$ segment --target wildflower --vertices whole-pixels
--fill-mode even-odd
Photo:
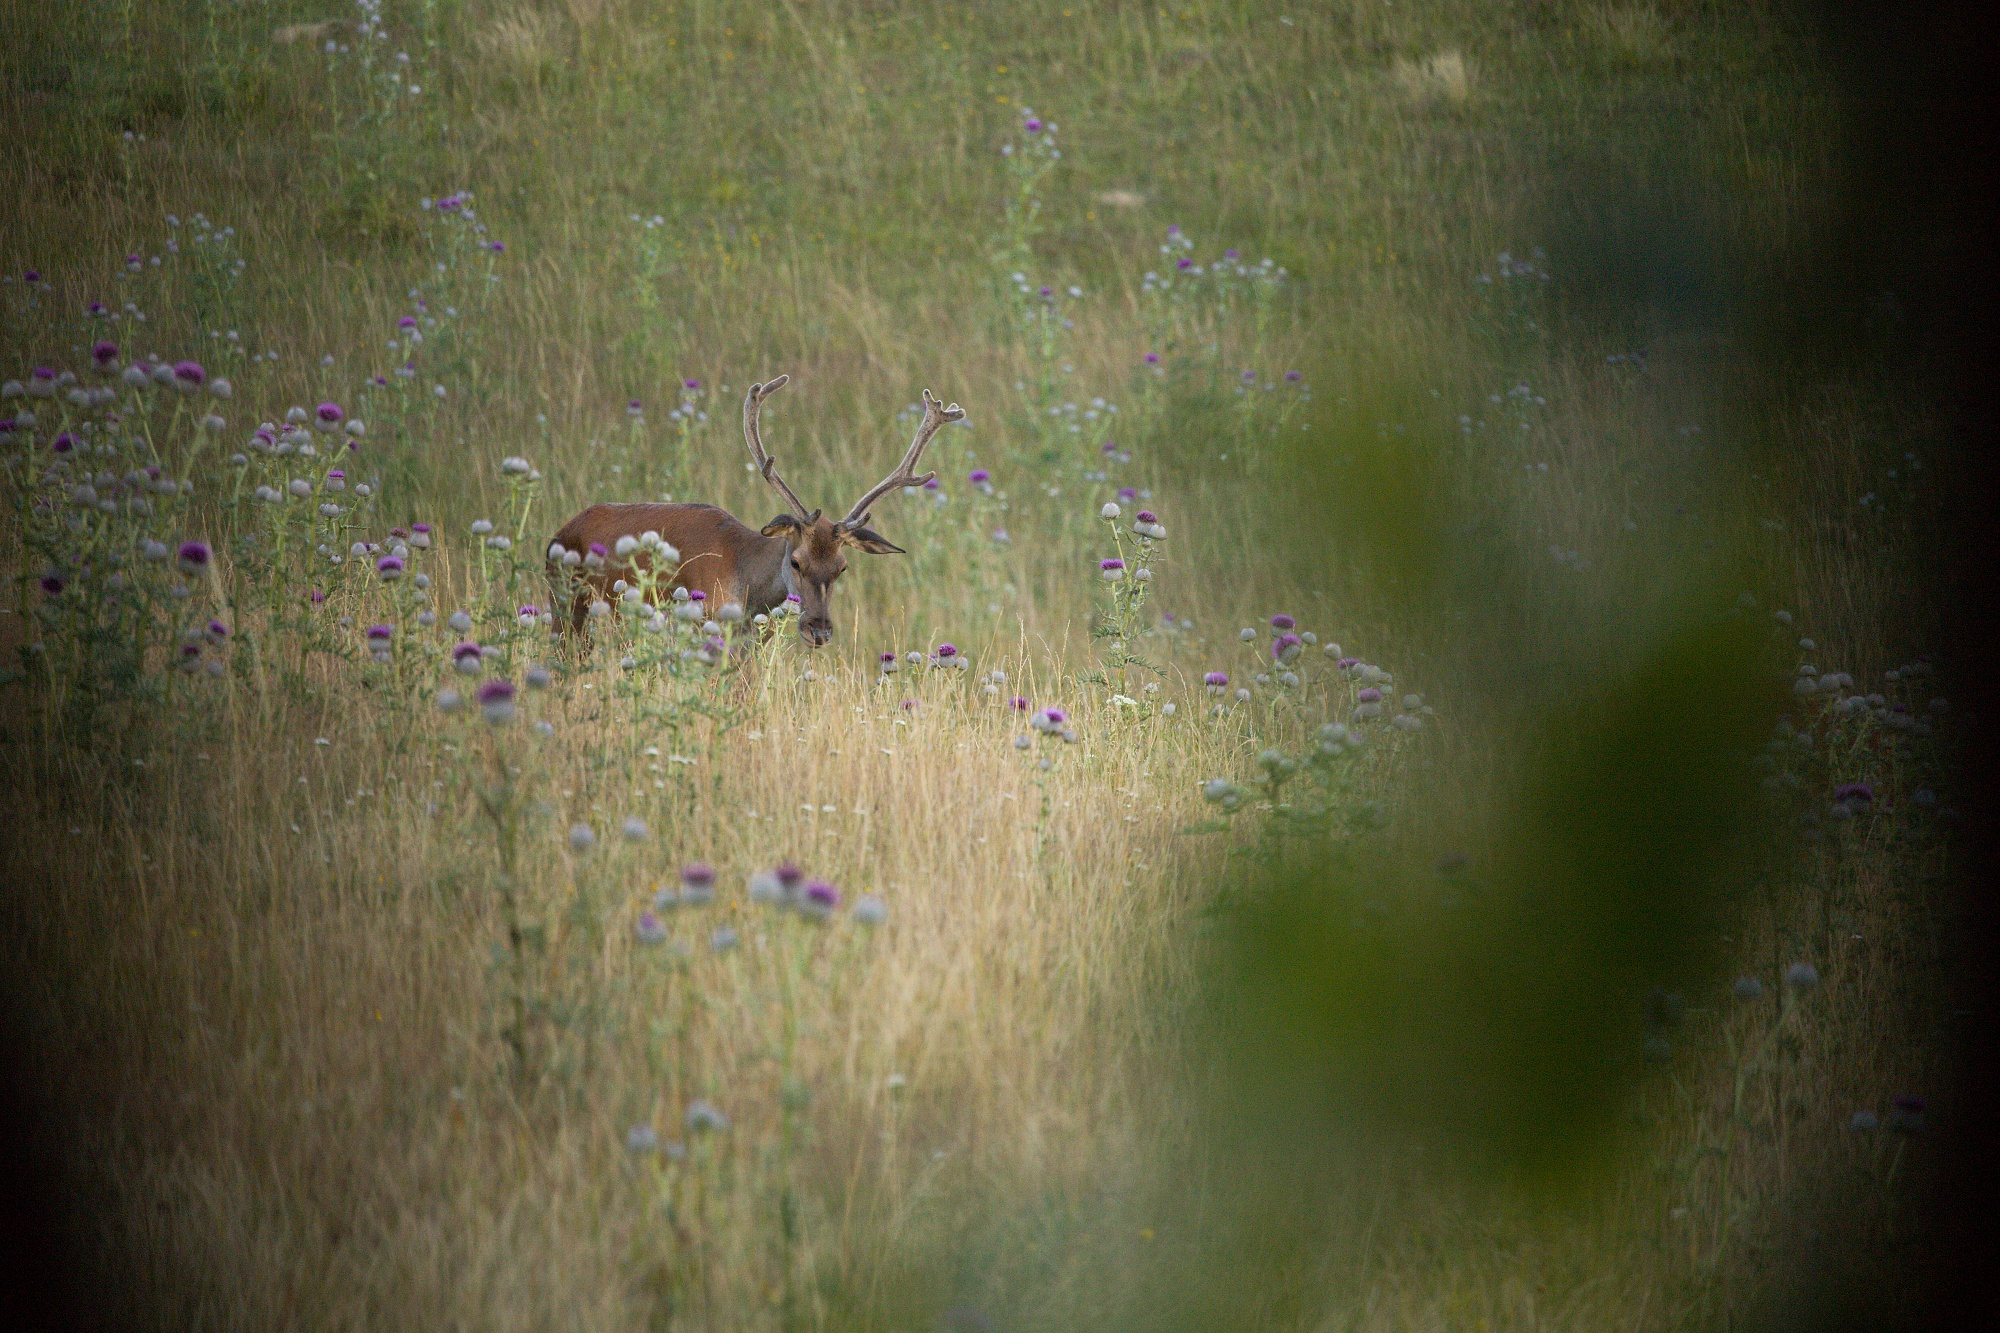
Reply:
[[[1801,961],[1795,963],[1788,968],[1785,974],[1786,983],[1795,990],[1802,992],[1809,991],[1819,985],[1819,977],[1815,968],[1809,963]]]
[[[1378,703],[1383,697],[1381,691],[1370,686],[1359,691],[1356,697],[1359,702],[1366,703]]]
[[[332,433],[338,430],[345,417],[345,413],[341,406],[330,401],[320,403],[315,410],[312,425],[322,433]]]
[[[117,368],[117,360],[119,353],[119,345],[109,340],[99,340],[92,346],[92,357],[99,371],[108,374]]]
[[[1120,517],[1122,511],[1116,502],[1107,502],[1100,508],[1100,518],[1107,520],[1115,520]]]
[[[204,542],[197,540],[191,540],[181,544],[178,550],[179,564],[184,573],[197,574],[207,567],[211,558],[211,548]]]
[[[1274,638],[1271,647],[1271,653],[1274,661],[1288,663],[1296,659],[1302,650],[1302,640],[1296,633],[1286,632]]]
[[[798,908],[802,914],[816,921],[826,921],[839,904],[840,896],[838,889],[829,882],[817,879],[808,882],[797,902]]]
[[[874,927],[881,925],[886,921],[888,913],[887,905],[880,897],[870,894],[863,894],[857,899],[852,910],[853,919],[863,926]]]
[[[688,1105],[685,1115],[686,1124],[691,1132],[725,1132],[729,1127],[729,1119],[706,1099],[696,1099]]]
[[[1121,580],[1125,577],[1125,563],[1122,559],[1114,558],[1107,558],[1100,561],[1100,576],[1107,581],[1115,582]]]
[[[461,609],[453,613],[447,620],[448,627],[461,634],[469,632],[472,626],[472,620],[469,613]]]
[[[1149,351],[1145,354],[1143,359],[1145,364],[1152,366],[1158,365],[1160,358],[1158,353]]]
[[[1296,622],[1292,616],[1280,613],[1271,617],[1269,622],[1275,634],[1294,629]]]
[[[229,638],[230,631],[227,625],[217,619],[211,619],[205,629],[205,637],[213,644],[219,646]],[[372,628],[369,634],[374,635]],[[386,630],[388,627],[378,627]]]
[[[649,829],[644,820],[636,816],[630,816],[625,819],[621,826],[621,832],[627,841],[636,842],[644,842],[649,836]]]
[[[524,675],[525,682],[529,688],[538,690],[547,688],[551,684],[552,678],[551,674],[546,667],[536,664],[528,667]]]
[[[378,624],[369,627],[365,632],[365,637],[370,643],[371,647],[384,644],[393,639],[394,627],[388,624]],[[211,633],[219,626],[219,622],[211,621]],[[227,631],[223,629],[222,633],[226,635]]]
[[[44,575],[39,582],[40,589],[49,597],[59,596],[66,586],[64,581],[58,574],[51,572]]]
[[[959,655],[959,651],[953,643],[946,642],[939,645],[933,659],[933,665],[940,667],[951,667],[956,663],[962,664],[963,660]]]
[[[992,539],[996,544],[1003,545],[1009,544],[1011,539],[1005,528],[996,528],[992,534]]]
[[[747,885],[748,897],[754,902],[775,906],[782,904],[785,895],[782,882],[776,873],[770,870],[759,870],[750,875]]]
[[[201,386],[206,379],[206,372],[200,364],[191,360],[182,360],[173,366],[170,373],[171,381],[184,392],[191,392]]]
[[[990,483],[990,472],[983,468],[975,468],[968,475],[968,482],[974,486],[983,487]]]
[[[430,547],[432,539],[431,535],[433,530],[429,524],[419,522],[412,524],[409,544],[415,549],[426,549]]]
[[[1302,372],[1298,370],[1294,369],[1285,372],[1284,379],[1287,383],[1299,383],[1303,378]]]
[[[507,456],[501,460],[500,469],[503,475],[527,475],[532,469],[531,464],[522,456]]]
[[[1140,510],[1132,529],[1141,536],[1156,540],[1164,539],[1166,531],[1152,511]]]
[[[1254,628],[1246,627],[1239,631],[1239,639],[1243,642],[1254,642],[1258,637],[1258,633]]]
[[[713,902],[715,875],[713,868],[703,862],[694,862],[683,867],[681,871],[681,901],[691,906],[704,906]]]
[[[626,1132],[625,1145],[628,1151],[638,1154],[651,1153],[659,1148],[658,1134],[650,1124],[635,1124]],[[646,937],[643,916],[639,929],[641,941],[645,943],[657,942]]]
[[[376,562],[376,571],[383,582],[393,582],[401,577],[405,569],[405,561],[394,555],[384,555]]]
[[[648,909],[641,913],[635,924],[634,930],[639,944],[650,946],[657,945],[665,941],[668,931],[654,910]]]
[[[1013,747],[1020,750],[1027,750],[1032,744],[1032,738],[1024,733],[1013,738]]]
[[[482,684],[475,695],[487,722],[496,726],[511,721],[515,715],[515,688],[510,681],[503,679],[492,679]]]
[[[571,826],[567,838],[570,848],[579,854],[587,852],[596,846],[596,838],[594,832],[588,824],[578,823]],[[482,688],[482,696],[486,692]],[[510,687],[509,694],[513,693]]]
[[[1740,1000],[1753,1001],[1761,998],[1764,992],[1762,982],[1755,976],[1745,975],[1736,979],[1732,987],[1732,994]]]
[[[900,660],[894,652],[884,652],[879,656],[880,670],[883,675],[890,675],[896,673],[900,668]]]

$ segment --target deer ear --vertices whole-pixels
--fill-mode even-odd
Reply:
[[[892,544],[870,529],[862,527],[842,530],[842,540],[844,544],[852,545],[870,554],[896,554],[907,553],[902,549]]]
[[[776,517],[761,529],[761,535],[768,537],[797,534],[805,525],[797,515],[786,513]]]

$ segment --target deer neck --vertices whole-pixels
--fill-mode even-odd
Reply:
[[[757,549],[741,568],[746,615],[767,614],[795,591],[794,575],[789,562],[790,544],[781,537],[761,538]]]

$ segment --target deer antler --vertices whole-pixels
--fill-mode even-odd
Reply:
[[[901,486],[921,486],[935,477],[934,471],[917,476],[914,471],[931,439],[944,424],[963,419],[965,412],[956,402],[946,407],[925,388],[923,392],[924,415],[913,442],[897,469],[871,489],[855,504],[840,526],[851,529],[858,527],[866,520],[870,507],[884,495]]]
[[[808,511],[776,471],[774,460],[766,453],[761,440],[758,422],[759,411],[763,400],[790,381],[788,374],[782,374],[767,383],[751,385],[744,402],[744,433],[751,455],[763,479],[780,493],[799,517],[804,518]]]

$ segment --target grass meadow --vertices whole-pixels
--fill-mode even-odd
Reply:
[[[1921,378],[1891,372],[1902,315],[1864,271],[1809,312],[1784,297],[1840,205],[1842,105],[1812,27],[1779,8],[1688,3],[724,3],[707,0],[77,0],[64,12],[0,0],[0,372],[5,924],[0,949],[16,1076],[46,1144],[71,1302],[88,1326],[223,1329],[1683,1329],[1805,1322],[1922,1271],[1958,1012],[1937,983],[1952,930],[1957,733],[1934,598],[1950,423]],[[853,557],[819,651],[785,616],[676,600],[651,574],[568,638],[555,530],[599,500],[712,501],[756,527],[785,507],[748,464],[737,417],[748,386],[783,372],[762,435],[805,503],[838,513],[897,463],[928,390],[967,409],[929,448],[937,483],[884,498],[872,524],[906,554]]]

